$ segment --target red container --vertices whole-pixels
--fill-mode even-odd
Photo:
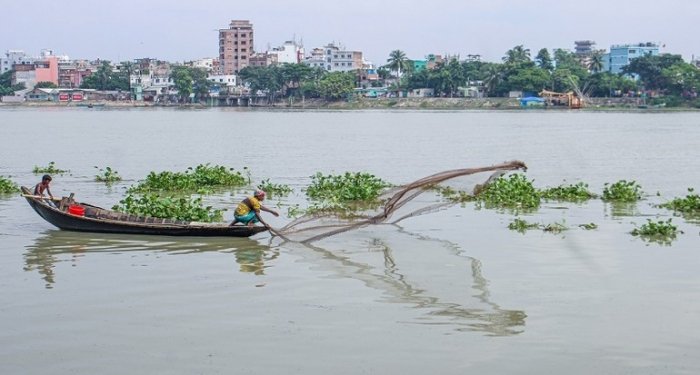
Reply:
[[[70,205],[68,209],[68,213],[73,215],[80,216],[84,216],[85,214],[85,208],[77,205]]]

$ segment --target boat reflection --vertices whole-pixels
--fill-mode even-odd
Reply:
[[[370,243],[370,250],[381,252],[383,257],[383,268],[352,259],[354,255],[345,253],[341,250],[330,250],[314,245],[305,245],[321,256],[321,260],[317,259],[311,260],[317,263],[325,263],[325,266],[334,269],[340,276],[361,280],[369,287],[387,293],[387,301],[391,302],[411,304],[417,308],[429,310],[424,317],[413,323],[432,325],[445,325],[454,327],[458,331],[469,331],[480,332],[493,336],[511,336],[523,333],[527,316],[524,311],[504,309],[490,299],[489,282],[483,275],[481,262],[477,259],[463,255],[455,245],[445,241],[432,239],[403,232],[413,240],[424,241],[450,251],[449,257],[459,257],[456,261],[469,264],[468,274],[472,280],[464,280],[464,290],[458,291],[459,296],[444,296],[440,286],[433,288],[416,285],[425,285],[431,281],[418,282],[419,276],[415,276],[409,271],[402,271],[392,249],[382,239],[374,238]],[[447,277],[454,281],[454,274]],[[475,307],[466,307],[467,303]],[[454,284],[450,289],[454,290]]]
[[[24,256],[25,263],[24,271],[37,271],[46,283],[45,288],[52,288],[56,277],[54,269],[58,263],[65,262],[77,263],[80,259],[90,253],[121,253],[135,251],[166,252],[170,254],[188,254],[206,252],[228,252],[233,253],[236,261],[240,266],[240,271],[263,275],[265,270],[269,265],[264,264],[278,257],[280,251],[246,238],[184,237],[162,237],[131,235],[85,233],[55,230],[49,230],[42,233],[33,244],[27,246]]]

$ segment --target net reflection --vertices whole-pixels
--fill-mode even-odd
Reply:
[[[383,239],[375,238],[369,242],[369,251],[382,254],[382,264],[377,266],[353,259],[357,255],[348,250],[331,250],[314,245],[306,245],[322,258],[313,261],[332,268],[341,276],[360,280],[370,287],[386,293],[386,301],[410,304],[417,308],[429,310],[424,316],[410,323],[433,325],[444,325],[454,327],[456,331],[469,331],[480,332],[493,336],[511,336],[523,333],[527,316],[524,311],[504,309],[491,300],[488,288],[489,281],[483,275],[481,262],[477,259],[459,254],[459,250],[454,244],[402,232],[402,235],[409,236],[415,241],[416,237],[425,244],[426,242],[450,250],[449,258],[462,264],[468,264],[468,268],[455,274],[453,269],[444,271],[445,279],[430,283],[433,276],[419,268],[414,271],[404,265],[401,259]],[[456,291],[456,295],[444,292],[445,289],[455,290],[454,285],[444,288],[441,282],[466,276],[458,282],[464,287]]]
[[[233,253],[236,261],[240,266],[240,271],[263,275],[266,267],[270,267],[264,263],[277,258],[279,251],[247,238],[162,237],[131,235],[84,233],[55,230],[50,230],[42,233],[33,244],[26,246],[24,271],[37,271],[45,282],[45,287],[51,289],[56,281],[55,268],[58,263],[67,262],[76,263],[82,258],[91,253],[108,253],[115,254],[129,252],[166,252],[173,255],[182,255],[206,252],[228,252]]]

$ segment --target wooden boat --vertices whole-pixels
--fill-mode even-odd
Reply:
[[[63,230],[87,232],[155,235],[178,236],[213,236],[248,237],[267,230],[265,226],[258,226],[250,227],[241,225],[233,226],[223,223],[206,223],[182,221],[141,216],[131,215],[105,209],[85,203],[75,202],[68,198],[63,198],[57,202],[32,195],[28,188],[22,187],[22,193],[30,205],[40,216],[53,225]],[[71,213],[78,210],[79,214]]]

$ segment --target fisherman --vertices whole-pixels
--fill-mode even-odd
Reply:
[[[35,196],[39,196],[43,197],[44,195],[44,191],[46,191],[51,199],[53,199],[53,196],[50,190],[49,185],[53,178],[49,175],[47,174],[42,177],[42,178],[41,182],[35,185],[34,194]]]
[[[255,223],[260,222],[264,223],[260,216],[260,211],[265,211],[271,213],[275,216],[280,216],[277,212],[262,205],[261,202],[264,201],[266,194],[263,190],[256,190],[253,194],[253,196],[248,197],[239,203],[234,213],[234,221],[229,225],[233,225],[239,222],[250,227],[252,227]]]

